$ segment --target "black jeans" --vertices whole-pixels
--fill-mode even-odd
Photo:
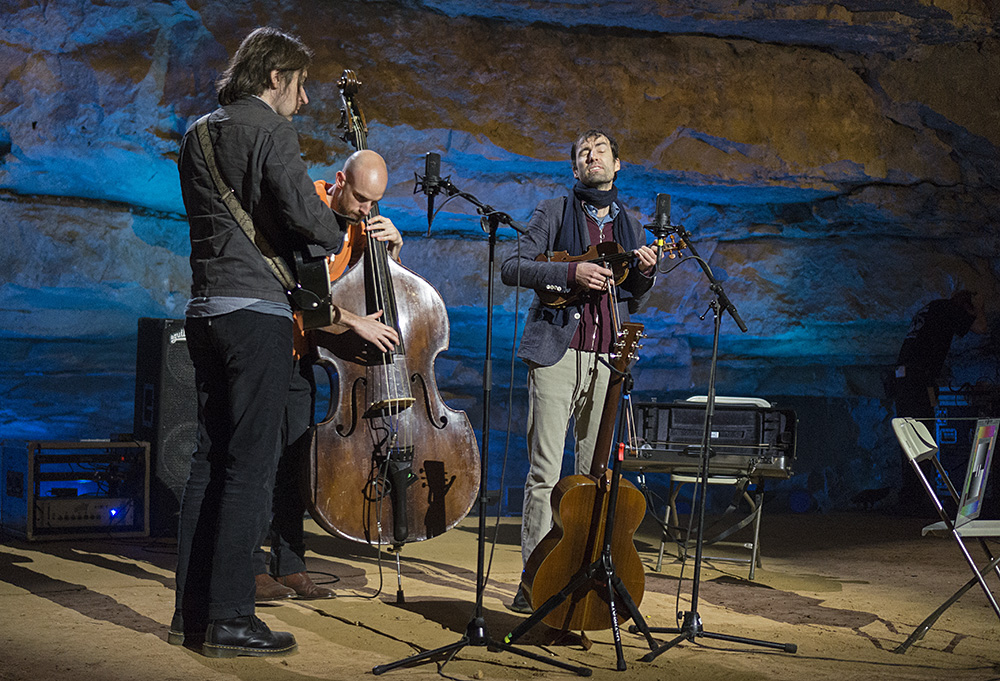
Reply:
[[[306,571],[303,517],[307,508],[307,500],[305,492],[307,469],[312,441],[312,426],[316,387],[313,375],[313,363],[308,358],[295,362],[286,402],[283,441],[284,448],[278,463],[274,487],[273,502],[262,526],[259,544],[270,543],[270,569],[267,565],[267,554],[258,546],[254,553],[255,574],[271,573],[275,578]]]
[[[192,455],[191,470],[182,499],[178,543],[176,607],[184,613],[185,627],[193,630],[199,622],[254,614],[255,586],[252,559],[273,487],[274,475],[281,448],[282,425],[293,366],[291,319],[244,310],[215,317],[186,319],[185,327],[188,347],[194,365],[198,404],[197,451]]]

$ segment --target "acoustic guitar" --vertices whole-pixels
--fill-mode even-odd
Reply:
[[[539,609],[547,600],[567,587],[573,579],[600,559],[604,546],[612,480],[607,465],[613,444],[615,425],[625,372],[634,357],[637,344],[642,335],[643,324],[625,323],[618,339],[591,467],[588,475],[572,475],[561,479],[553,490],[551,498],[554,526],[529,556],[522,578],[522,587],[534,609]],[[614,525],[611,538],[611,556],[615,572],[622,581],[636,606],[640,605],[644,592],[644,569],[632,538],[644,515],[646,506],[643,494],[626,480],[620,479]],[[606,577],[601,570],[587,580],[541,620],[551,627],[562,630],[601,630],[612,628],[611,612]],[[620,615],[629,612],[616,598],[616,610]]]

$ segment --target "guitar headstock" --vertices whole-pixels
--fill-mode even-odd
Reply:
[[[338,87],[341,93],[342,106],[340,128],[344,129],[343,139],[358,150],[367,148],[367,124],[363,113],[355,100],[357,94],[360,88],[361,82],[353,70],[346,69],[338,81]]]
[[[619,371],[623,370],[636,358],[640,340],[646,336],[643,334],[644,326],[638,323],[630,322],[622,325],[622,329],[618,334],[614,347],[614,360],[613,365]]]

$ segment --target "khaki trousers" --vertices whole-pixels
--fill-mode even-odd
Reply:
[[[527,423],[527,438],[529,469],[525,485],[522,516],[522,558],[525,563],[532,551],[552,526],[551,491],[560,478],[567,431],[572,418],[576,474],[587,474],[590,468],[610,376],[610,367],[600,362],[598,354],[569,349],[557,363],[551,366],[529,368],[528,389],[529,407]]]

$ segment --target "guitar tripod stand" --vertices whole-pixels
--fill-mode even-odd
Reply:
[[[626,586],[616,572],[612,558],[612,552],[618,496],[620,486],[622,454],[620,449],[612,455],[613,462],[609,489],[605,492],[608,496],[601,553],[594,561],[584,565],[571,577],[565,587],[548,599],[526,620],[505,637],[505,642],[514,642],[568,599],[579,589],[591,582],[605,584],[615,647],[618,671],[626,671],[621,639],[616,600],[620,600],[634,624],[644,635],[651,650],[656,650],[657,643],[652,637],[651,632]],[[628,386],[632,380],[626,367],[623,373],[612,367],[612,379],[626,384],[619,406],[616,432],[621,433],[623,415],[630,398]],[[596,484],[600,486],[607,478],[602,475]],[[606,453],[595,451],[595,456]]]

